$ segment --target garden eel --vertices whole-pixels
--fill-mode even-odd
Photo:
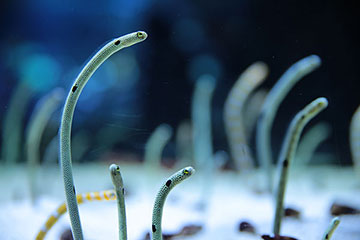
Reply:
[[[167,196],[172,189],[172,188],[195,173],[195,169],[189,166],[180,170],[174,174],[170,177],[168,179],[163,186],[162,186],[157,194],[153,210],[152,221],[152,240],[162,240],[162,231],[161,226],[163,207]]]
[[[113,184],[114,185],[117,202],[118,214],[118,222],[119,236],[119,240],[125,240],[127,239],[127,235],[126,214],[125,207],[124,194],[125,192],[122,178],[120,170],[120,166],[119,166],[115,164],[111,164],[109,168],[110,173]]]
[[[192,133],[193,141],[193,154],[195,167],[199,169],[197,178],[199,179],[202,193],[200,194],[199,205],[203,209],[207,207],[209,193],[213,185],[212,183],[213,179],[208,177],[214,174],[215,167],[212,138],[212,123],[211,104],[216,84],[216,80],[211,74],[204,74],[199,77],[195,83],[191,106],[191,116],[193,129]]]
[[[271,129],[274,119],[276,113],[280,104],[290,90],[300,79],[321,65],[321,59],[315,55],[311,55],[300,60],[291,66],[281,77],[270,91],[265,100],[261,112],[257,125],[256,138],[256,142],[257,156],[259,160],[261,168],[265,171],[267,178],[268,191],[272,192],[273,188],[272,164],[271,137]]]
[[[304,133],[300,142],[299,141],[298,149],[296,153],[294,164],[304,167],[308,165],[315,152],[319,145],[323,142],[330,136],[331,132],[331,127],[328,123],[322,122],[320,122],[312,127]]]
[[[256,125],[257,120],[260,114],[262,106],[268,93],[268,90],[263,89],[259,89],[252,94],[247,101],[246,106],[245,106],[243,115],[244,117],[244,123],[246,134],[249,137],[248,140],[250,139]]]
[[[90,192],[76,195],[77,202],[80,204],[87,202],[98,201],[106,201],[115,200],[116,198],[116,194],[114,190],[105,190],[107,191],[95,192]],[[50,216],[42,227],[41,229],[38,233],[36,237],[36,240],[42,240],[44,239],[46,235],[53,226],[60,218],[61,216],[67,212],[66,204],[62,203]]]
[[[169,141],[172,135],[173,130],[172,129],[170,125],[163,123],[158,126],[153,132],[148,139],[146,143],[145,150],[144,160],[144,164],[148,169],[152,168],[153,169],[160,169],[161,167],[161,163],[163,151],[166,145]]]
[[[25,83],[21,81],[15,88],[9,101],[6,113],[3,119],[2,134],[2,148],[1,157],[7,166],[11,166],[15,165],[19,159],[21,151],[22,125],[23,127],[24,116],[26,112],[26,108],[29,103],[30,98],[33,96],[33,90]]]
[[[360,176],[360,105],[356,110],[352,117],[350,127],[350,145],[353,163],[354,164],[356,173]]]
[[[226,133],[231,154],[235,166],[237,170],[248,170],[254,168],[254,163],[251,154],[247,139],[246,130],[244,125],[243,112],[245,103],[249,96],[264,80],[268,73],[268,68],[266,64],[262,62],[255,62],[246,69],[239,77],[232,88],[225,102],[224,111],[224,120]]]
[[[191,117],[192,119],[193,128],[192,135],[193,133],[194,153],[195,166],[202,170],[208,169],[212,169],[214,164],[212,159],[213,155],[211,123],[211,101],[215,87],[215,78],[210,75],[203,75],[196,81],[192,101]]]
[[[181,168],[188,165],[192,165],[193,163],[193,146],[192,129],[191,122],[187,120],[183,120],[185,121],[180,122],[176,130],[175,147],[175,155],[177,160],[175,165],[179,167],[177,168]]]
[[[333,218],[330,224],[323,237],[323,240],[330,240],[334,232],[340,223],[340,218],[338,217],[334,217],[336,218]]]
[[[74,82],[68,95],[64,107],[61,122],[60,131],[60,159],[65,191],[67,208],[69,209],[69,213],[71,224],[72,233],[75,240],[82,240],[83,236],[80,219],[76,197],[76,192],[73,179],[71,155],[71,129],[73,116],[76,104],[82,90],[92,75],[101,64],[114,53],[122,49],[143,41],[147,38],[147,34],[142,31],[137,31],[112,40],[99,50],[89,61],[81,71]]]
[[[309,104],[294,117],[289,126],[286,135],[285,139],[282,146],[278,161],[279,173],[279,177],[277,193],[276,198],[276,209],[273,230],[274,235],[279,235],[280,233],[281,222],[284,211],[283,207],[284,197],[285,190],[287,182],[289,168],[292,161],[294,157],[301,133],[306,124],[313,118],[321,111],[327,107],[328,103],[327,98],[317,98]]]
[[[48,122],[53,114],[61,103],[63,99],[64,95],[64,90],[61,88],[56,88],[49,93],[41,98],[37,103],[30,118],[26,132],[26,138],[25,147],[27,159],[27,164],[28,176],[30,188],[30,194],[32,203],[35,203],[36,197],[39,195],[37,189],[36,181],[37,169],[40,163],[40,150],[41,138],[43,134]]]

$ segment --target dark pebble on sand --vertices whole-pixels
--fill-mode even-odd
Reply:
[[[60,237],[60,240],[73,240],[73,238],[72,233],[70,228],[69,228],[65,230],[64,230]]]
[[[359,214],[360,212],[359,210],[349,206],[341,204],[333,203],[330,209],[331,215],[335,216],[344,215],[348,215]]]
[[[238,228],[239,231],[242,232],[254,233],[256,232],[254,226],[250,223],[246,221],[241,221]]]
[[[300,212],[298,210],[288,207],[287,208],[286,207],[284,211],[284,215],[285,217],[300,218]]]
[[[267,235],[262,235],[262,237],[261,235],[262,239],[267,240],[297,240],[297,239],[292,237],[286,236],[277,235],[273,236]]]

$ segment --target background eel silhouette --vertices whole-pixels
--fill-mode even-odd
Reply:
[[[281,77],[270,91],[266,98],[257,124],[256,139],[257,156],[261,167],[267,176],[268,191],[272,192],[272,185],[273,181],[272,172],[272,166],[271,137],[271,129],[275,116],[280,104],[290,90],[300,79],[321,65],[321,59],[315,55],[311,55],[300,60],[291,66]]]
[[[251,154],[247,139],[248,138],[244,123],[244,119],[243,112],[245,103],[249,96],[265,79],[268,73],[268,68],[266,64],[262,62],[255,62],[246,69],[239,77],[230,91],[225,102],[224,111],[224,118],[225,128],[232,159],[237,170],[244,170],[253,168],[254,164]]]

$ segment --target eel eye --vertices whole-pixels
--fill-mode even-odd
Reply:
[[[137,32],[137,37],[141,39],[144,38],[144,34],[141,32]]]
[[[184,171],[183,169],[183,173],[186,175],[188,175],[190,172],[189,171],[185,169]]]

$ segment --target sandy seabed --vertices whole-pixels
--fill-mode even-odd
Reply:
[[[261,191],[262,175],[258,171],[239,175],[233,172],[216,172],[204,181],[198,173],[174,188],[169,195],[165,205],[162,224],[164,233],[173,233],[190,224],[202,225],[203,229],[197,234],[187,237],[182,236],[177,239],[206,240],[260,239],[261,234],[271,234],[274,210],[274,201],[271,195]],[[295,238],[309,240],[320,239],[331,221],[330,206],[334,201],[360,208],[360,178],[356,177],[352,169],[336,167],[309,167],[305,169],[291,169],[284,205],[298,209],[301,213],[300,219],[284,218],[281,233]],[[60,171],[58,166],[42,167],[38,173],[38,198],[34,204],[31,203],[26,167],[21,164],[13,168],[0,168],[0,185],[2,192],[0,199],[0,240],[33,239],[49,216],[65,199]],[[120,164],[122,174],[126,189],[126,204],[128,239],[141,240],[151,228],[152,208],[157,191],[168,176],[179,169],[163,169],[150,172],[140,165],[132,164]],[[85,239],[118,239],[116,201],[88,202],[79,206]],[[74,178],[78,193],[111,189],[112,186],[107,164],[74,165]],[[331,239],[351,240],[360,239],[360,215],[341,216],[341,222]],[[59,239],[62,232],[69,228],[69,219],[66,213],[49,232],[45,239]],[[244,220],[254,224],[256,234],[238,232],[238,225]]]

